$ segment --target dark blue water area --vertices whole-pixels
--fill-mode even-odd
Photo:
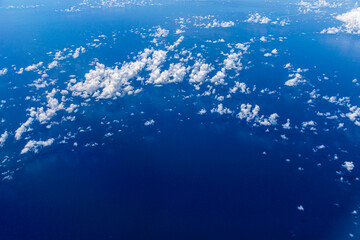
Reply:
[[[347,174],[346,178],[352,183],[347,185],[335,180],[340,177],[334,172],[340,169],[337,161],[328,162],[326,155],[315,155],[308,145],[293,145],[274,141],[277,133],[261,133],[264,129],[253,129],[244,123],[226,118],[196,116],[186,120],[195,107],[178,104],[173,108],[184,114],[181,118],[174,112],[156,114],[165,102],[157,99],[156,89],[142,98],[152,97],[158,104],[152,107],[149,103],[142,107],[149,110],[143,118],[148,119],[151,115],[156,121],[155,126],[145,127],[138,117],[126,119],[128,128],[93,148],[84,148],[82,143],[93,140],[98,141],[104,133],[103,128],[94,126],[93,132],[77,137],[80,147],[74,148],[70,144],[51,147],[28,159],[23,169],[16,174],[13,181],[0,183],[0,239],[265,239],[338,239],[347,235],[349,226],[344,224],[352,221],[350,214],[357,200],[358,183]],[[120,114],[115,111],[109,117],[110,109],[119,109],[122,103],[120,102],[92,111],[100,120],[106,112],[110,119]],[[96,120],[89,110],[88,118],[78,119],[78,125],[93,125],[88,119]],[[299,205],[304,205],[305,212],[296,210]],[[298,167],[303,167],[305,171],[298,171]],[[320,167],[315,165],[320,162],[324,164]],[[285,162],[286,157],[292,162]],[[300,151],[303,157],[297,156]]]
[[[225,239],[330,239],[329,230],[339,228],[339,222],[343,221],[344,207],[334,207],[334,202],[348,203],[352,197],[349,191],[340,187],[328,173],[328,168],[320,170],[305,162],[306,173],[301,173],[286,163],[279,153],[264,157],[261,151],[268,150],[261,140],[244,135],[242,128],[237,129],[226,127],[219,130],[217,126],[194,128],[192,123],[171,127],[171,131],[161,134],[156,137],[139,140],[139,136],[127,136],[98,148],[73,152],[68,149],[58,148],[38,156],[30,161],[15,181],[0,185],[1,197],[0,236],[4,239],[180,239],[188,238]],[[302,213],[295,208],[302,203],[306,210]]]

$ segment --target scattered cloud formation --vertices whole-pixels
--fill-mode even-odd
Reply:
[[[24,154],[29,152],[33,152],[37,153],[38,152],[40,148],[52,145],[55,139],[51,138],[45,141],[39,141],[31,140],[28,142],[27,143],[21,151],[21,154]]]
[[[335,18],[343,23],[341,26],[337,27],[330,27],[321,31],[321,33],[335,34],[336,33],[342,32],[350,34],[360,34],[360,8],[355,8],[350,11],[340,15],[336,16]]]

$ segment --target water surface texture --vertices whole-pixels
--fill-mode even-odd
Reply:
[[[320,240],[359,239],[360,188],[359,184],[360,134],[360,9],[356,1],[310,0],[303,1],[267,0],[190,1],[150,0],[42,0],[36,1],[0,0],[0,240],[85,239],[274,239]]]

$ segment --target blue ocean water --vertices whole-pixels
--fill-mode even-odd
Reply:
[[[358,219],[359,199],[358,169],[360,129],[348,115],[359,102],[359,88],[353,80],[360,77],[359,35],[343,33],[332,35],[319,33],[325,28],[339,25],[331,15],[342,14],[358,5],[350,1],[340,6],[302,14],[297,1],[233,1],[114,1],[127,4],[121,7],[103,4],[109,1],[54,1],[0,1],[0,67],[9,69],[0,79],[0,133],[7,131],[9,136],[0,149],[2,181],[0,185],[0,239],[327,239],[355,239],[359,237]],[[108,72],[116,66],[120,68],[135,59],[145,49],[169,51],[167,57],[159,68],[163,72],[175,63],[184,63],[186,74],[182,81],[160,85],[148,83],[150,68],[138,73],[139,80],[132,79],[130,85],[143,90],[136,94],[110,98],[80,97],[69,86],[72,78],[82,83],[97,62],[109,67]],[[241,52],[242,67],[227,69],[224,85],[212,82],[211,77],[223,68],[222,62],[232,53],[237,53],[236,43],[250,44],[249,50]],[[48,120],[43,121],[29,109],[50,108],[48,93],[54,89],[58,100],[68,107],[70,103],[77,105],[75,112],[59,110]],[[210,64],[214,69],[198,88],[188,79],[197,61]],[[260,105],[260,118],[238,119],[241,104]],[[282,26],[277,23],[262,24],[244,21],[256,12],[273,19],[287,19],[290,23]],[[47,66],[56,58],[54,52],[73,53],[80,45],[87,50],[78,57],[57,58],[58,66],[51,69]],[[27,143],[54,138],[52,146],[40,145],[21,155]],[[283,85],[298,68],[304,81],[293,87]],[[249,90],[226,97],[236,81],[244,82]],[[18,140],[15,131],[32,116],[36,120]],[[215,20],[235,23],[230,27],[203,27]],[[266,125],[258,123],[274,113],[279,115],[277,122]],[[43,70],[16,72],[43,61]],[[168,49],[181,35],[184,39],[173,53]],[[154,37],[159,26],[170,31],[163,37]],[[232,111],[224,114],[214,111],[220,103]],[[356,168],[348,170],[343,166],[345,161],[353,162]],[[269,57],[263,56],[274,49],[280,53]],[[38,79],[46,83],[40,87],[33,87]],[[282,126],[291,118],[291,129]],[[290,62],[294,70],[284,68]],[[336,101],[325,100],[336,95]],[[265,35],[268,41],[258,40]],[[206,114],[199,114],[202,109],[206,109]]]

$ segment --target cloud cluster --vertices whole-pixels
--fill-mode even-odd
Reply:
[[[360,34],[360,8],[355,8],[350,11],[340,15],[336,16],[336,19],[344,23],[341,26],[337,27],[330,27],[321,31],[321,33],[335,34],[336,33],[342,32],[350,34]]]
[[[1,76],[5,75],[8,71],[8,69],[6,68],[2,68],[4,69],[0,69],[0,76]]]
[[[302,13],[305,14],[311,12],[320,12],[322,8],[334,8],[341,7],[343,3],[341,2],[336,2],[330,3],[325,0],[320,0],[313,2],[309,2],[301,0],[297,5],[299,6],[298,10]]]
[[[250,14],[250,16],[244,22],[252,23],[265,24],[272,24],[277,25],[284,26],[289,24],[289,20],[287,19],[283,19],[277,18],[276,20],[272,20],[268,17],[266,16],[262,16],[258,13],[254,13],[256,14]]]
[[[7,139],[8,137],[8,133],[6,130],[4,133],[0,135],[0,147],[2,147]]]
[[[55,139],[51,138],[45,141],[39,141],[31,140],[28,142],[27,143],[21,151],[21,154],[24,154],[29,152],[33,152],[37,153],[40,148],[52,145]]]

